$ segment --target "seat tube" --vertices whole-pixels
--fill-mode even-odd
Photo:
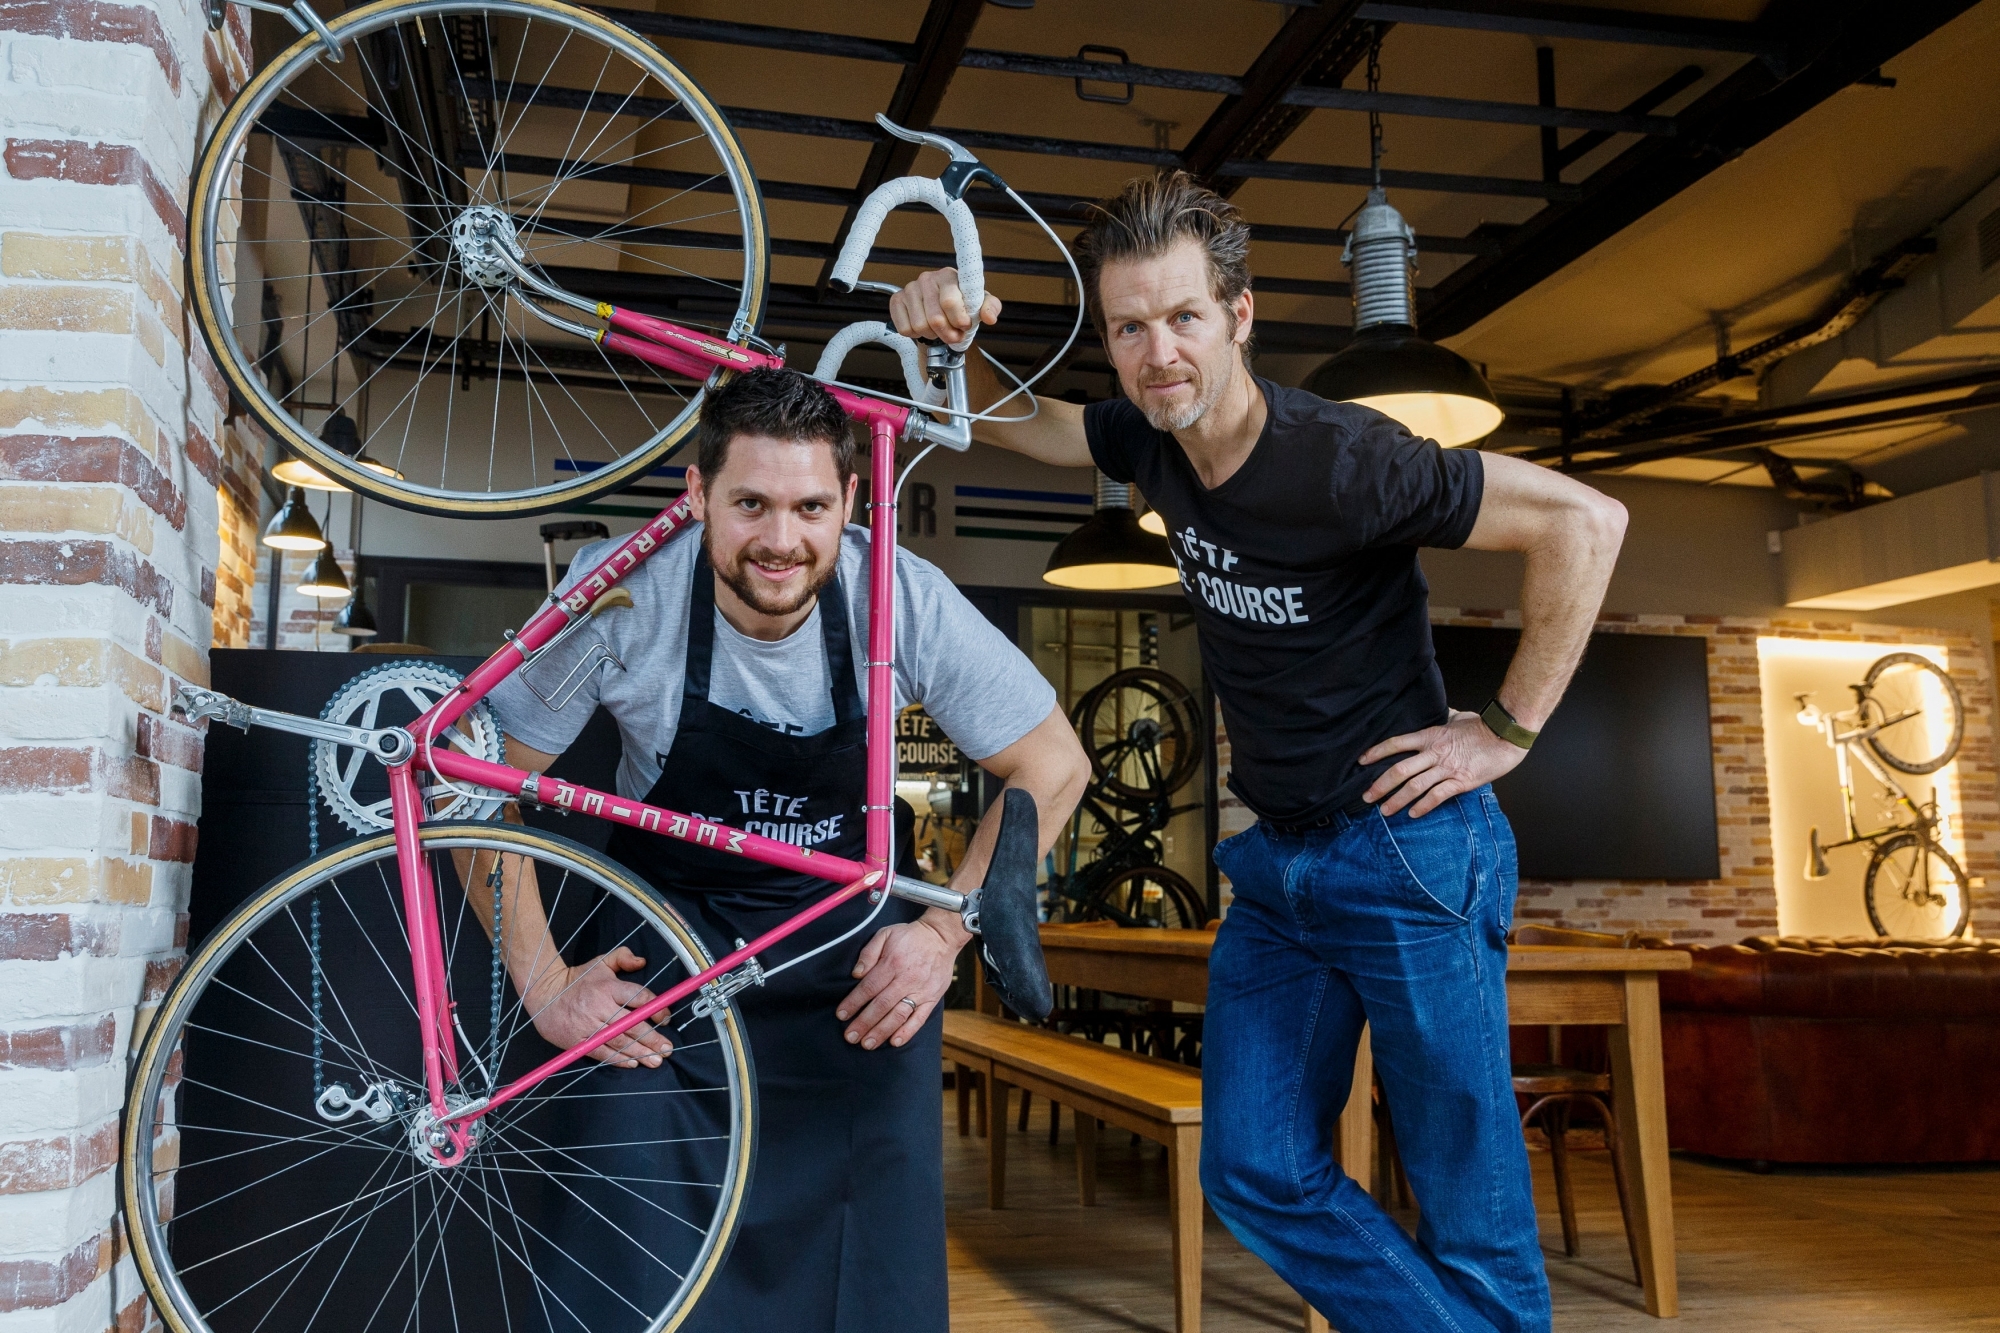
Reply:
[[[420,1028],[426,1089],[434,1114],[445,1115],[444,1087],[457,1081],[456,1052],[450,1029],[450,1002],[434,882],[418,837],[423,818],[421,793],[409,764],[389,768],[395,842],[411,959],[413,987]]]
[[[868,660],[866,804],[866,863],[877,870],[889,868],[892,805],[894,792],[894,654],[896,523],[895,468],[896,427],[876,416],[871,419],[871,550]]]

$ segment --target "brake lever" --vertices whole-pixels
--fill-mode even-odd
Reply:
[[[1007,187],[1003,179],[963,146],[944,136],[924,131],[907,129],[896,124],[883,114],[877,112],[875,119],[879,126],[893,136],[907,142],[934,148],[946,153],[951,161],[938,178],[940,185],[952,199],[961,199],[976,180],[983,180],[1004,191]]]

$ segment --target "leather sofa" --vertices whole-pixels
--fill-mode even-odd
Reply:
[[[1756,1162],[1837,1163],[1938,1163],[2000,1160],[2000,944],[1993,942],[1898,942],[1876,938],[1755,937],[1740,944],[1692,950],[1692,970],[1661,974],[1662,1027],[1670,1144],[1676,1149]]]

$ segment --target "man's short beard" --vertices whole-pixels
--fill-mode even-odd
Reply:
[[[1228,383],[1227,376],[1212,377],[1203,375],[1196,400],[1178,408],[1168,405],[1141,409],[1149,425],[1157,431],[1174,432],[1191,428],[1205,416],[1219,400]]]
[[[728,566],[717,560],[706,529],[702,534],[703,547],[718,578],[746,604],[761,614],[780,617],[794,614],[809,604],[838,573],[838,556],[827,562],[824,569],[814,568],[812,549],[803,546],[790,553],[779,554],[755,544],[744,548]],[[804,556],[797,563],[809,567],[801,586],[795,591],[778,588],[747,572],[746,565],[759,558],[775,562],[793,556]]]

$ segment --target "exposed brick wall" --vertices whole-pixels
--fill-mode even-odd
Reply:
[[[262,640],[253,637],[257,588],[265,549],[259,545],[261,508],[260,501],[261,441],[244,419],[234,419],[223,429],[218,496],[218,559],[213,586],[213,646],[228,648],[262,647]]]
[[[200,735],[167,713],[177,682],[205,682],[218,588],[219,497],[235,484],[255,511],[255,474],[230,457],[220,380],[183,313],[187,183],[197,144],[221,106],[215,80],[240,81],[248,48],[240,24],[220,38],[207,33],[201,7],[81,0],[0,0],[0,96],[7,108],[0,146],[0,996],[0,1328],[137,1329],[154,1323],[115,1223],[117,1117],[131,1045],[178,964],[199,801]],[[245,619],[232,603],[224,633],[239,641]]]
[[[1942,645],[1966,709],[1965,734],[1956,767],[1958,824],[1967,875],[2000,888],[2000,771],[1995,764],[1994,691],[1982,645],[1964,632],[1838,621],[1774,620],[1738,617],[1607,614],[1596,627],[1600,632],[1699,636],[1706,640],[1720,877],[1701,881],[1616,880],[1523,881],[1516,920],[1584,929],[1639,930],[1683,940],[1729,941],[1778,929],[1757,640],[1766,637]],[[1519,627],[1518,613],[1432,607],[1433,624]],[[1975,888],[1972,930],[1985,937],[2000,932],[2000,901],[1992,891]],[[1255,817],[1225,790],[1221,801],[1223,837],[1250,826]],[[1221,773],[1228,773],[1228,741],[1217,722]]]

